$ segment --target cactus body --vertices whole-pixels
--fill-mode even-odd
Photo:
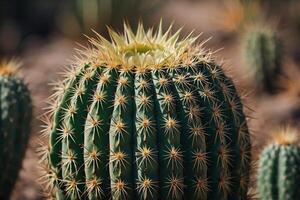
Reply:
[[[258,188],[260,199],[265,200],[293,200],[300,199],[300,191],[298,185],[300,178],[300,147],[290,142],[284,143],[278,142],[267,147],[262,153],[260,157],[258,176]],[[290,137],[288,136],[282,136],[285,137]]]
[[[31,109],[31,102],[28,89],[22,80],[13,74],[13,69],[9,69],[15,66],[17,64],[12,61],[10,62],[5,62],[1,63],[0,70],[0,107],[0,169],[1,173],[0,178],[0,199],[8,199],[18,176],[18,173],[22,165],[22,161],[29,136],[30,131]]]
[[[279,75],[282,70],[282,45],[276,33],[271,29],[254,27],[246,33],[245,40],[244,48],[245,54],[245,59],[250,72],[252,73],[253,79],[257,80],[258,87],[269,93],[274,93],[278,85]]]
[[[58,199],[176,199],[245,199],[249,179],[250,157],[250,140],[246,121],[240,99],[232,82],[214,62],[192,45],[195,39],[190,37],[178,42],[179,31],[175,35],[163,34],[161,26],[156,33],[148,32],[140,25],[134,34],[129,27],[125,25],[125,35],[119,35],[111,30],[112,43],[99,36],[99,40],[90,39],[94,47],[86,51],[85,65],[76,64],[73,74],[65,81],[64,90],[57,95],[56,105],[49,129],[50,138],[49,142],[48,171],[51,181],[52,191]]]

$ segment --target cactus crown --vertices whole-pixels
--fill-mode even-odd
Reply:
[[[298,143],[299,141],[299,137],[297,133],[297,130],[293,129],[289,127],[281,129],[279,132],[278,132],[274,134],[273,138],[274,142],[275,143],[279,145],[294,145]]]
[[[163,67],[172,67],[186,63],[191,64],[192,61],[196,54],[199,54],[199,49],[192,47],[198,37],[191,37],[192,33],[182,39],[179,39],[181,28],[175,33],[171,35],[172,24],[164,34],[162,30],[162,24],[161,22],[157,30],[151,28],[146,31],[141,23],[139,24],[136,32],[134,33],[130,26],[125,23],[124,26],[124,33],[120,34],[109,28],[109,34],[111,38],[111,42],[107,40],[96,32],[96,38],[88,38],[93,47],[97,47],[89,51],[88,59],[89,63],[91,60],[97,65],[101,65],[105,64],[109,66],[114,66],[124,69],[142,71],[146,69],[159,69]],[[205,60],[205,56],[203,56]]]
[[[13,59],[9,60],[2,60],[0,63],[0,75],[3,76],[11,76],[16,74],[19,69],[21,65],[21,62],[20,62],[16,60]]]

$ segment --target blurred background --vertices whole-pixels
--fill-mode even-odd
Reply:
[[[245,111],[249,116],[250,128],[253,134],[253,143],[258,151],[262,146],[268,142],[268,136],[276,127],[286,125],[299,126],[300,112],[300,0],[152,0],[0,0],[0,57],[15,57],[23,60],[22,75],[31,88],[35,109],[35,118],[30,142],[19,178],[12,199],[42,199],[42,191],[38,181],[41,175],[38,166],[38,157],[35,152],[39,142],[38,139],[41,122],[38,118],[43,114],[43,107],[47,106],[46,101],[51,92],[51,83],[59,78],[58,74],[71,58],[79,44],[85,45],[87,41],[84,35],[94,36],[92,29],[107,37],[107,26],[122,32],[123,20],[127,21],[134,27],[142,20],[146,27],[158,25],[159,19],[163,19],[163,25],[166,29],[173,21],[175,29],[183,26],[183,36],[193,30],[195,34],[202,33],[199,42],[208,40],[204,47],[214,50],[216,59],[223,62],[225,67],[230,69],[230,74],[237,83],[240,92],[246,95],[245,102],[246,106]]]

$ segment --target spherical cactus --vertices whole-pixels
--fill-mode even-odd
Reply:
[[[276,141],[272,144],[267,147],[262,153],[260,157],[258,175],[258,187],[259,195],[261,200],[295,200],[300,199],[300,190],[298,185],[300,178],[300,146],[296,144],[300,141],[298,141],[297,132],[293,130],[288,130],[276,136]]]
[[[248,69],[252,76],[257,82],[258,87],[262,89],[267,92],[272,93],[276,92],[278,85],[279,80],[279,76],[282,70],[282,44],[275,31],[270,28],[262,27],[259,26],[255,27],[251,27],[246,34],[244,40],[244,56],[247,63]]]
[[[16,74],[19,64],[14,61],[3,61],[0,65],[0,137],[0,199],[8,199],[18,176],[18,173],[21,167],[30,132],[31,110],[31,99],[27,87],[23,82]]]
[[[196,37],[190,35],[183,39],[179,40],[180,30],[172,35],[169,28],[164,34],[161,25],[154,33],[152,28],[146,31],[140,23],[135,34],[128,25],[124,26],[124,35],[120,35],[110,29],[111,43],[98,34],[96,39],[90,39],[92,46],[81,53],[81,57],[55,94],[49,126],[45,131],[50,135],[47,168],[47,176],[50,180],[51,190],[58,199],[178,199],[245,199],[249,180],[250,156],[251,144],[243,107],[232,81],[225,75],[220,66],[211,59],[211,54],[195,44]]]

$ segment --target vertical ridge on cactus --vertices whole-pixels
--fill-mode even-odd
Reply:
[[[276,135],[275,140],[272,144],[265,148],[260,157],[258,175],[258,183],[257,181],[259,195],[260,199],[265,200],[269,199],[280,200],[295,200],[300,198],[300,191],[297,184],[300,178],[300,149],[299,145],[298,134],[296,130],[290,129],[286,129]]]
[[[210,53],[195,43],[196,37],[188,36],[180,40],[180,31],[171,35],[171,26],[164,34],[161,23],[157,31],[151,29],[147,30],[140,24],[135,33],[128,25],[124,25],[124,34],[119,34],[110,29],[111,42],[97,34],[97,38],[89,38],[92,46],[82,51],[80,60],[74,64],[74,69],[61,86],[63,89],[53,95],[55,106],[51,106],[50,124],[47,129],[49,134],[49,151],[47,155],[47,178],[50,182],[49,192],[58,199],[182,199],[245,199],[249,180],[251,149],[250,138],[242,104],[232,81],[213,60]]]
[[[12,60],[10,61],[2,61],[0,64],[0,168],[1,172],[0,179],[0,199],[8,199],[12,191],[18,176],[19,171],[22,165],[22,160],[24,156],[30,132],[31,110],[31,101],[29,92],[27,87],[23,82],[16,74],[20,65],[16,60]]]

